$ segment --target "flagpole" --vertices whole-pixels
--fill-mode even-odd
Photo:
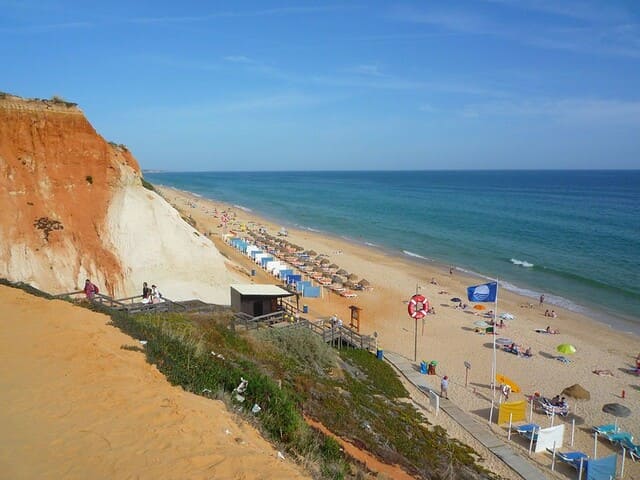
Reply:
[[[492,353],[493,356],[492,361],[492,378],[490,384],[493,385],[493,399],[495,399],[495,385],[497,373],[496,347],[497,323],[498,296],[498,280],[496,277],[496,293],[494,303],[493,328],[493,332]]]

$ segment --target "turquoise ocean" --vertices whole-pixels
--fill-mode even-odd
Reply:
[[[145,173],[145,178],[153,183],[177,188],[243,208],[285,226],[306,229],[344,238],[363,245],[373,246],[415,262],[430,262],[449,266],[482,277],[500,279],[500,286],[535,299],[543,292],[547,303],[578,311],[618,329],[640,334],[640,175],[639,171],[433,171],[303,172],[223,172]]]

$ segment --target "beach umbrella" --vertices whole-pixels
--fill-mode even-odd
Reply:
[[[508,385],[513,393],[518,393],[522,390],[521,389],[519,385],[509,378],[502,374],[497,374],[496,376],[496,380],[500,383],[504,385]]]
[[[573,345],[565,343],[557,346],[556,350],[560,353],[565,354],[572,354],[576,352],[576,349]]]
[[[475,321],[474,324],[475,325],[481,328],[486,328],[490,326],[488,323],[482,320],[477,320],[479,321]]]
[[[314,256],[318,254],[313,250],[309,250],[305,252],[307,255],[312,256]]]
[[[323,265],[330,264],[330,260],[326,258],[324,258],[319,262]]]
[[[368,281],[369,280],[363,279],[359,281],[358,284],[364,287],[370,286],[370,282]]]
[[[316,266],[312,269],[317,272],[322,272],[322,267],[320,266]]]
[[[352,281],[354,281],[358,279],[358,275],[351,273],[353,274],[349,274],[347,278]]]
[[[451,298],[450,301],[453,302],[461,302],[461,299],[457,297],[453,297],[455,298]]]
[[[343,269],[339,269],[336,273],[339,275],[344,275],[344,276],[348,275],[348,272],[347,271]]]
[[[339,269],[339,266],[337,264],[333,263],[330,266],[329,264],[329,268],[334,269]]]
[[[334,283],[341,283],[343,282],[343,278],[337,275],[333,275],[331,278]]]
[[[579,384],[575,384],[562,390],[562,394],[576,399],[585,400],[590,400],[590,393],[586,390]]]
[[[343,281],[343,286],[349,288],[353,288],[355,285],[352,281],[348,280],[344,282]]]
[[[500,313],[500,318],[506,320],[511,320],[515,319],[515,316],[513,314],[509,313],[502,313],[501,315]]]
[[[606,413],[610,414],[616,417],[627,417],[631,415],[631,410],[625,406],[617,403],[609,403],[611,404],[606,404],[602,407],[602,411]]]
[[[496,344],[503,345],[509,345],[513,343],[514,343],[512,339],[502,337],[497,339],[496,340]]]
[[[483,305],[478,304],[473,307],[473,309],[481,311],[481,310],[485,310],[487,308]]]

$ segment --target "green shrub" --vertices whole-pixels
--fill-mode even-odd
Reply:
[[[149,182],[143,178],[141,178],[142,186],[147,189],[151,191],[156,191],[154,185]]]

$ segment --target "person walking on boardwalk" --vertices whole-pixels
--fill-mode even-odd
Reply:
[[[447,398],[448,400],[448,383],[449,383],[447,374],[442,378],[441,383],[441,391],[440,396],[443,398]]]
[[[87,299],[92,301],[94,299],[95,295],[99,293],[99,290],[97,286],[90,281],[90,279],[86,279],[84,288],[84,292]]]

